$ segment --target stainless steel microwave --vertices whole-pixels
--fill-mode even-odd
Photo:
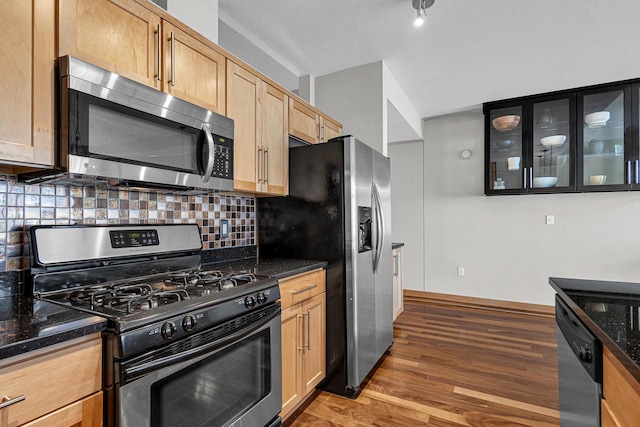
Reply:
[[[186,191],[233,190],[233,149],[234,127],[233,120],[170,95],[72,57],[66,56],[59,59],[61,85],[59,114],[60,122],[60,138],[57,156],[60,169],[37,176],[27,176],[22,180],[29,183],[49,181],[72,184],[90,184],[127,185],[139,187],[156,187]]]

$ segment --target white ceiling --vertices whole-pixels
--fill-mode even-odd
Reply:
[[[415,13],[410,0],[219,0],[219,18],[261,48],[298,76],[309,74],[318,76],[381,60],[385,61],[388,68],[412,102],[420,116],[426,118],[476,108],[483,102],[624,79],[640,77],[640,0],[437,0],[427,12],[427,21],[421,29],[412,26]]]

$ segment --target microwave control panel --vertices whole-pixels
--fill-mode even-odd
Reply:
[[[233,165],[234,161],[233,156],[233,139],[222,137],[217,135],[213,135],[215,149],[214,162],[212,177],[217,177],[225,179],[233,179]]]
[[[112,248],[123,248],[147,246],[159,245],[158,232],[154,229],[147,229],[143,230],[133,230],[113,231],[109,231]]]

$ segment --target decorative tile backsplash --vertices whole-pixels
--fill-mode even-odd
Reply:
[[[78,187],[60,185],[26,185],[16,182],[16,176],[0,175],[0,271],[28,270],[30,264],[26,232],[31,225],[108,224],[140,224],[197,223],[201,229],[204,249],[250,246],[255,244],[255,198],[239,194],[216,193],[205,195],[183,195],[157,190],[143,190],[123,188]],[[220,222],[223,218],[228,220],[229,237],[222,239],[220,235]]]

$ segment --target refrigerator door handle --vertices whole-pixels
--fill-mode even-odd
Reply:
[[[384,242],[384,223],[382,215],[382,210],[379,192],[374,182],[372,188],[372,198],[374,207],[375,229],[375,239],[373,255],[373,270],[375,274],[377,272]]]

